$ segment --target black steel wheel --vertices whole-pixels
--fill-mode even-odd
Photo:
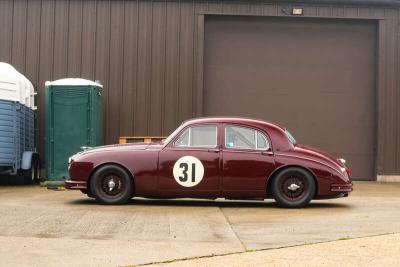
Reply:
[[[314,179],[311,174],[307,171],[301,168],[294,167],[290,167],[285,169],[278,173],[272,182],[272,193],[279,206],[289,208],[300,208],[306,206],[311,200],[314,196],[316,191],[316,185]]]
[[[131,178],[127,172],[121,167],[117,165],[113,165],[105,165],[96,170],[92,176],[90,182],[90,190],[95,198],[100,202],[104,204],[123,204],[127,202],[133,195],[133,182]]]

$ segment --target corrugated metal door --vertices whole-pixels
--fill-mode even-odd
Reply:
[[[371,21],[320,19],[244,17],[222,16],[207,16],[205,21],[204,74],[204,115],[235,115],[256,117],[277,123],[291,130],[300,143],[312,146],[328,151],[338,157],[343,157],[347,159],[355,179],[372,180],[375,176],[376,108],[376,46],[377,32],[375,23]]]

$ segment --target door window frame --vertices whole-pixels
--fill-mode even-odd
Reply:
[[[187,150],[194,149],[205,149],[203,150],[220,148],[220,142],[219,133],[220,125],[217,123],[195,123],[197,124],[192,124],[188,125],[181,130],[176,135],[170,142],[166,147],[168,147],[178,149],[183,149]],[[175,145],[176,141],[180,138],[185,131],[189,129],[190,128],[195,127],[197,126],[214,126],[216,129],[216,136],[215,134],[216,141],[216,145],[214,146],[177,146]]]
[[[258,128],[252,126],[240,124],[232,123],[225,123],[223,126],[223,130],[224,132],[222,145],[223,143],[223,148],[229,151],[238,151],[236,150],[242,151],[263,152],[271,152],[273,151],[272,144],[270,140],[269,135],[264,131]],[[232,147],[228,147],[226,146],[227,134],[227,127],[238,127],[253,130],[255,131],[255,141],[256,147],[254,148],[248,148]],[[258,131],[260,133],[268,144],[268,148],[257,148],[257,135]]]

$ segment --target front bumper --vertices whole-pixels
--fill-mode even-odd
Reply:
[[[78,190],[82,190],[87,189],[87,182],[85,181],[66,180],[65,183],[65,188],[69,189]]]
[[[347,184],[331,184],[330,192],[336,192],[349,193],[353,191],[353,184],[351,183]]]

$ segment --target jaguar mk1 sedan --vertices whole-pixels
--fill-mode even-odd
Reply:
[[[65,181],[66,188],[79,190],[105,204],[123,204],[133,197],[160,198],[195,198],[214,199],[218,198],[235,199],[259,199],[274,198],[281,207],[299,208],[305,206],[313,199],[321,199],[345,197],[352,191],[350,172],[343,159],[337,159],[321,151],[297,144],[292,135],[285,129],[273,124],[260,120],[231,117],[212,117],[194,119],[186,121],[161,143],[137,143],[90,148],[71,157],[69,161],[70,180]]]

